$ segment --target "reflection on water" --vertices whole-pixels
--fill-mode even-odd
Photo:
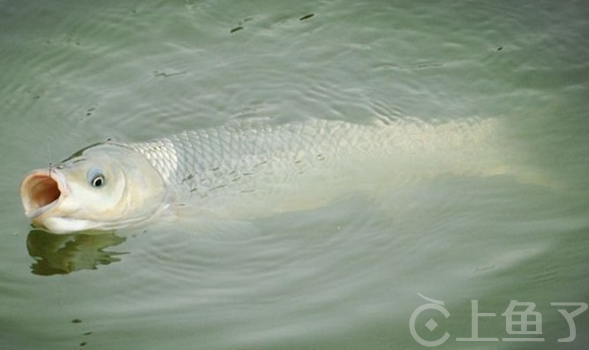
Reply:
[[[78,234],[58,235],[35,229],[29,232],[27,239],[27,246],[29,255],[37,261],[31,265],[32,274],[41,275],[68,274],[78,270],[93,269],[97,269],[99,265],[107,265],[121,260],[119,256],[128,252],[119,252],[105,251],[106,248],[116,246],[124,242],[126,238],[120,237],[113,233],[106,233],[94,234],[90,233]]]

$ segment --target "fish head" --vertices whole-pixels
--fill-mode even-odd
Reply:
[[[166,191],[165,184],[161,176],[142,155],[122,145],[107,143],[91,145],[52,167],[35,170],[26,175],[22,181],[20,192],[25,214],[35,227],[41,227],[55,233],[66,233],[89,230],[110,230],[126,226],[150,218],[165,205]]]

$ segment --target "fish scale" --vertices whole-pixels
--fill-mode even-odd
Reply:
[[[474,160],[485,152],[486,142],[494,127],[489,121],[467,122],[461,123],[457,122],[435,125],[413,121],[401,121],[378,122],[371,124],[355,124],[342,121],[311,120],[301,122],[277,125],[260,122],[234,122],[222,126],[189,131],[150,142],[126,144],[131,148],[143,154],[162,175],[167,184],[184,199],[195,195],[206,197],[212,193],[231,195],[238,193],[258,191],[262,194],[276,191],[288,184],[292,186],[303,185],[305,177],[315,181],[325,180],[330,176],[341,177],[343,173],[360,171],[363,164],[370,162],[386,163],[388,159],[397,160],[401,157],[410,155],[414,157],[434,156],[431,161],[447,168],[437,170],[443,172],[476,172]]]

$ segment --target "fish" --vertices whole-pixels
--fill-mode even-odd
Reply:
[[[445,174],[496,174],[505,172],[505,167],[497,160],[497,145],[493,145],[496,123],[493,119],[428,122],[415,118],[373,120],[367,123],[314,119],[279,124],[268,120],[249,120],[233,121],[217,126],[181,132],[177,134],[143,142],[105,141],[85,147],[59,163],[27,173],[21,182],[20,193],[25,214],[33,226],[58,234],[92,230],[105,231],[137,226],[176,211],[198,215],[212,215],[220,220],[247,219],[292,211],[310,209],[326,204],[344,194],[359,191],[378,193],[385,187],[393,187],[408,182]]]

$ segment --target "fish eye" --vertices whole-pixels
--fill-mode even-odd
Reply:
[[[100,188],[104,185],[106,181],[105,177],[100,169],[93,168],[89,170],[88,175],[88,180],[91,185],[96,188]]]
[[[101,187],[103,185],[104,181],[104,177],[102,176],[96,176],[92,181],[92,186],[97,187]]]

